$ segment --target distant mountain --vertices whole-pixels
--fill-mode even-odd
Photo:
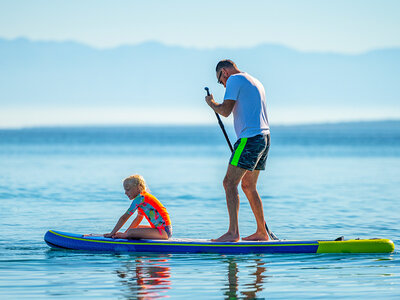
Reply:
[[[387,111],[397,112],[400,118],[400,49],[383,49],[356,55],[350,55],[330,53],[307,53],[276,45],[263,45],[251,48],[235,49],[196,49],[168,46],[154,42],[101,50],[73,42],[45,42],[31,41],[22,38],[13,40],[0,39],[0,107],[22,107],[27,105],[38,107],[103,107],[115,106],[122,107],[173,108],[183,108],[196,109],[204,107],[204,86],[208,84],[215,96],[222,97],[224,89],[216,83],[215,66],[220,59],[230,58],[237,62],[239,68],[259,78],[264,84],[267,90],[269,106],[274,109],[291,111],[291,114],[301,113],[302,109],[328,110],[337,109],[344,111],[350,109],[374,111],[383,109]]]

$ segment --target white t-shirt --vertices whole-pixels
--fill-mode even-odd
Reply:
[[[269,133],[269,125],[267,115],[265,90],[262,84],[255,78],[244,72],[232,75],[228,79],[226,85],[226,90],[224,100],[235,100],[236,103],[233,109],[234,122],[234,126],[237,138],[249,138],[261,134],[265,135]]]

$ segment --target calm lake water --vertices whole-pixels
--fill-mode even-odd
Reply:
[[[79,233],[108,233],[130,204],[123,191],[122,181],[126,176],[137,173],[144,175],[153,194],[159,198],[170,212],[175,237],[198,238],[216,238],[227,230],[228,221],[222,181],[230,153],[218,125],[210,127],[115,127],[93,128],[41,128],[0,131],[0,295],[1,299],[47,298],[52,299],[143,299],[169,297],[173,299],[216,299],[361,298],[391,299],[400,297],[400,251],[390,254],[221,255],[213,254],[129,254],[91,253],[50,249],[42,239],[48,229]],[[259,188],[268,224],[278,237],[286,239],[333,239],[343,234],[346,238],[363,238],[382,237],[392,239],[398,248],[400,244],[400,122],[381,122],[279,127],[272,127],[271,148],[266,171],[260,175]],[[255,223],[248,203],[242,192],[239,219],[241,236],[254,233]],[[233,139],[233,131],[229,127],[229,136]]]

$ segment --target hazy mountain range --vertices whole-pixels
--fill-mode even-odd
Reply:
[[[169,46],[154,42],[125,46],[109,49],[97,49],[74,42],[50,42],[32,41],[23,38],[12,40],[0,39],[0,105],[4,108],[33,107],[48,108],[61,107],[65,108],[94,107],[146,108],[159,110],[168,109],[204,109],[204,86],[208,85],[216,97],[222,97],[224,89],[216,83],[215,66],[220,59],[230,58],[236,61],[240,69],[254,75],[264,83],[267,91],[270,110],[294,116],[308,111],[314,113],[334,111],[338,114],[350,111],[373,116],[375,111],[378,115],[400,118],[400,49],[384,49],[353,55],[330,53],[307,53],[276,45],[261,45],[253,48],[233,49],[197,49]]]

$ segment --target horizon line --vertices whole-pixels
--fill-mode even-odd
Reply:
[[[119,124],[115,123],[101,124],[102,123],[84,124],[49,124],[37,125],[15,126],[6,127],[0,126],[0,131],[14,130],[37,129],[44,129],[67,128],[110,128],[147,127],[213,127],[216,123],[212,122],[194,123],[170,123],[130,123],[132,124],[123,123]],[[270,127],[285,127],[308,126],[344,125],[345,124],[351,125],[352,124],[383,123],[400,123],[400,118],[390,118],[386,119],[382,119],[350,120],[318,122],[310,122],[278,123],[271,125],[270,123]],[[233,128],[233,124],[225,124],[225,127]]]

